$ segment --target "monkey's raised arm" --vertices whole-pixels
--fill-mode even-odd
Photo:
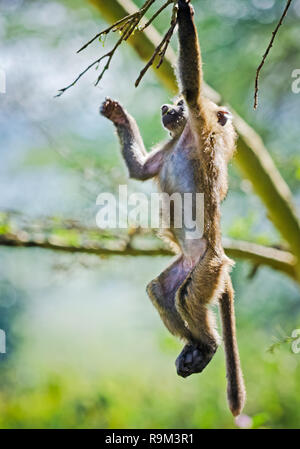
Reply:
[[[190,3],[190,0],[178,0],[178,26],[180,50],[179,51],[179,75],[181,84],[182,92],[185,98],[187,105],[192,109],[197,107],[201,92],[203,78],[201,54],[196,27],[193,19],[194,11]]]
[[[122,154],[124,158],[131,178],[141,180],[147,180],[157,175],[161,167],[163,160],[163,154],[166,146],[159,150],[147,153],[140,133],[136,121],[123,108],[119,103],[110,99],[106,99],[100,110],[101,114],[113,122],[116,128],[121,145]]]

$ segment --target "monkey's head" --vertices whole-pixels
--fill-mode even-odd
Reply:
[[[161,107],[162,115],[162,123],[165,128],[173,135],[180,134],[183,130],[185,126],[187,120],[185,103],[183,99],[179,98],[174,104],[165,104]]]

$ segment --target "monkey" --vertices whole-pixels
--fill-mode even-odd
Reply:
[[[224,107],[220,107],[203,95],[203,78],[202,61],[199,41],[194,19],[194,9],[189,0],[177,0],[178,13],[177,18],[179,45],[178,77],[181,95],[173,104],[164,104],[161,109],[162,125],[170,134],[169,140],[149,153],[146,151],[136,120],[116,101],[106,98],[100,109],[100,113],[114,123],[120,141],[122,154],[128,169],[130,178],[144,181],[152,178],[156,180],[159,190],[170,195],[177,191],[181,194],[203,192],[204,196],[204,223],[202,235],[189,240],[187,227],[175,228],[171,216],[170,227],[162,232],[178,252],[176,259],[160,274],[147,285],[147,292],[166,327],[174,335],[183,340],[185,344],[175,363],[178,375],[185,378],[194,373],[202,372],[214,355],[220,343],[220,338],[216,328],[215,318],[210,306],[218,302],[221,316],[226,363],[227,381],[227,395],[230,410],[234,416],[239,415],[244,407],[246,395],[236,336],[234,302],[234,293],[230,273],[234,262],[226,256],[222,244],[220,224],[221,213],[220,206],[227,193],[228,187],[227,166],[235,150],[236,135],[230,112]],[[195,212],[196,204],[193,198],[192,208]]]

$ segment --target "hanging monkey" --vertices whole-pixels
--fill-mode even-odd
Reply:
[[[226,256],[222,247],[220,225],[220,204],[227,192],[227,165],[234,152],[236,136],[229,111],[225,108],[217,106],[202,94],[203,80],[201,56],[197,33],[193,18],[194,12],[189,0],[178,0],[179,66],[179,81],[182,97],[172,105],[166,103],[161,109],[163,126],[169,131],[171,138],[158,149],[148,153],[145,148],[136,122],[123,108],[118,102],[106,99],[101,108],[101,114],[111,120],[115,126],[120,140],[123,155],[131,178],[145,180],[152,178],[156,179],[160,190],[171,195],[176,192],[183,196],[187,192],[194,194],[198,192],[204,192],[204,229],[202,235],[192,239],[187,238],[188,229],[184,225],[180,228],[174,228],[172,219],[169,229],[163,232],[177,249],[179,254],[174,262],[147,286],[147,292],[169,331],[186,343],[176,362],[177,374],[184,377],[201,372],[211,360],[217,349],[220,339],[216,330],[214,315],[208,306],[218,301],[221,317],[226,358],[227,380],[227,393],[230,410],[235,417],[243,410],[246,395],[236,339],[234,304],[234,294],[230,276],[230,272],[233,262]],[[193,202],[192,207],[194,212],[197,205]]]

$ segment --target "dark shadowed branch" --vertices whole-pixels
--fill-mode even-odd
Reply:
[[[153,64],[158,55],[159,57],[159,61],[156,67],[158,70],[162,64],[171,39],[177,22],[177,13],[176,6],[174,3],[172,16],[169,30],[167,32],[160,43],[156,48],[153,54],[150,59],[146,65],[142,70],[135,83],[135,87],[138,87],[142,79],[148,70]],[[148,27],[151,21],[150,20],[146,25]]]
[[[257,109],[258,104],[259,82],[259,78],[261,70],[272,47],[276,36],[279,29],[282,24],[285,17],[291,4],[292,0],[287,0],[287,3],[280,19],[276,27],[272,33],[272,36],[268,46],[262,58],[262,60],[256,71],[255,83],[254,102],[254,109]]]

